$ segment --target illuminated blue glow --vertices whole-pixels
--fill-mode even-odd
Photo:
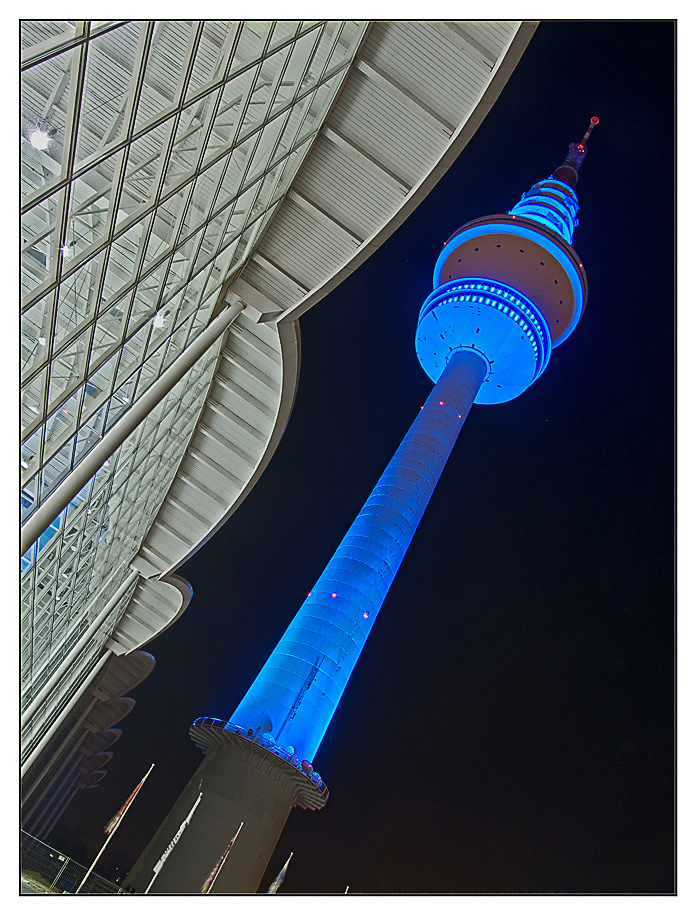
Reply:
[[[522,394],[547,368],[552,348],[551,335],[546,320],[530,299],[509,285],[476,276],[446,282],[430,294],[421,308],[416,336],[416,351],[422,366],[432,380],[437,381],[453,351],[463,348],[471,349],[484,356],[488,369],[486,376],[476,396],[475,403],[492,404],[507,402]]]
[[[577,215],[579,208],[579,202],[573,189],[563,181],[551,177],[535,184],[508,213],[531,219],[560,234],[568,244],[572,244],[574,229],[577,224]]]
[[[547,235],[537,231],[532,227],[516,222],[491,221],[465,227],[448,241],[438,256],[433,275],[433,285],[436,290],[439,286],[444,266],[451,253],[464,242],[489,234],[509,235],[530,240],[545,249],[557,262],[569,279],[573,292],[573,313],[567,329],[554,340],[553,345],[554,349],[567,339],[575,329],[582,315],[585,299],[581,278],[576,265],[559,244]]]
[[[570,248],[579,205],[573,189],[553,177],[534,186],[511,213],[510,220],[500,215],[465,227],[444,245],[434,269],[433,289],[420,310],[416,340],[417,357],[436,385],[353,524],[226,726],[290,755],[290,760],[313,760],[357,661],[473,402],[498,403],[510,400],[531,385],[547,367],[553,346],[568,338],[579,321],[584,305],[583,273]],[[458,246],[484,235],[506,235],[529,239],[547,251],[568,277],[573,293],[573,312],[567,328],[554,343],[546,320],[538,306],[519,290],[492,277],[460,277],[441,284],[444,265]],[[518,213],[548,231],[514,221]]]
[[[470,353],[455,353],[353,524],[228,723],[256,734],[264,733],[281,747],[293,746],[299,759],[312,761],[447,460],[487,369],[482,359]]]

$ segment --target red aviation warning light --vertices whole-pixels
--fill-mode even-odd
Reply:
[[[582,139],[579,143],[570,143],[569,152],[564,162],[553,172],[553,177],[562,181],[572,187],[574,187],[578,179],[578,171],[582,163],[587,152],[587,141],[593,129],[599,122],[599,118],[594,116],[590,119],[590,123]]]

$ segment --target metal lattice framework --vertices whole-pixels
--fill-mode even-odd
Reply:
[[[253,244],[286,191],[339,85],[365,27],[350,23],[236,23],[180,22],[52,23],[24,22],[22,26],[22,511],[25,520],[206,326],[223,282],[249,258]],[[128,575],[128,564],[170,483],[207,391],[218,352],[212,351],[132,435],[24,557],[22,666],[30,700],[85,627],[89,601]],[[45,148],[36,148],[36,131],[49,137]]]
[[[26,772],[49,757],[109,653],[123,656],[143,646],[180,615],[191,591],[173,572],[223,524],[255,484],[277,445],[292,407],[298,373],[298,318],[360,264],[403,221],[462,149],[498,95],[534,31],[534,24],[517,22],[177,21],[26,21],[21,24],[21,315],[22,521],[27,547],[22,558],[22,760]],[[190,356],[185,375],[154,401],[153,391]],[[130,418],[138,420],[113,448],[105,446]]]

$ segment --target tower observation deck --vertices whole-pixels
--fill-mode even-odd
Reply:
[[[568,338],[581,319],[588,296],[584,267],[571,246],[579,205],[574,189],[587,148],[587,140],[598,119],[593,117],[581,142],[571,144],[568,156],[548,179],[536,183],[508,213],[478,218],[459,228],[445,244],[434,267],[433,290],[421,307],[416,332],[416,354],[435,386],[349,530],[229,721],[199,719],[191,729],[192,738],[208,755],[128,878],[132,885],[148,884],[153,866],[202,786],[202,804],[186,836],[192,850],[176,869],[164,870],[154,887],[155,892],[195,892],[241,820],[245,825],[215,886],[218,892],[254,892],[293,804],[319,809],[329,794],[313,766],[314,757],[472,405],[504,403],[522,394],[546,369],[553,349]]]

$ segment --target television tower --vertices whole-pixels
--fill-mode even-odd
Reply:
[[[566,159],[549,178],[535,184],[507,214],[482,217],[460,227],[444,245],[434,269],[434,289],[421,307],[416,334],[417,356],[435,386],[355,521],[229,721],[206,718],[196,720],[189,732],[206,757],[125,881],[142,891],[151,879],[152,871],[200,791],[200,807],[156,881],[152,892],[196,893],[242,820],[244,827],[214,886],[218,893],[255,893],[292,806],[320,809],[329,793],[311,764],[472,404],[506,403],[524,392],[545,370],[553,348],[568,339],[581,318],[588,297],[584,267],[571,246],[579,205],[574,189],[587,149],[587,140],[598,119],[594,116],[580,143],[572,143]]]

